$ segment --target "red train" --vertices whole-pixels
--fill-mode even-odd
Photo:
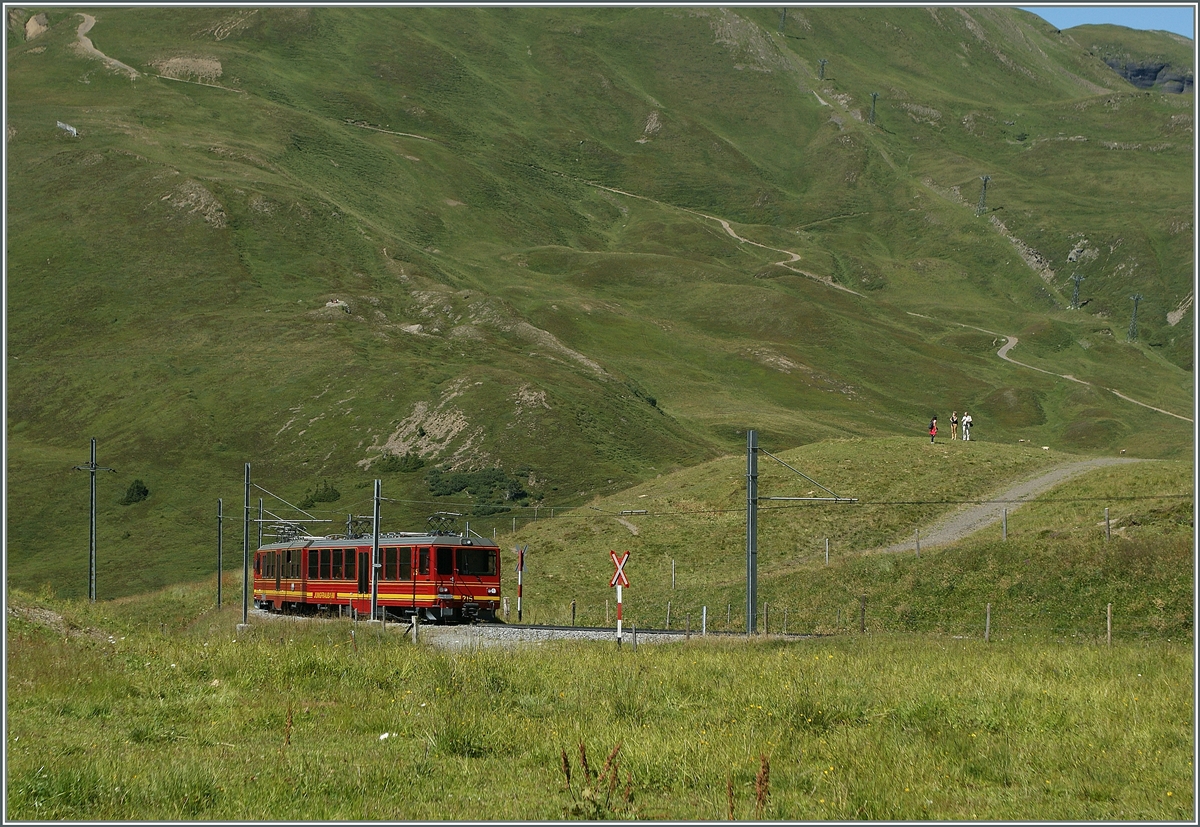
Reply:
[[[425,620],[452,622],[496,619],[501,599],[500,557],[498,544],[482,537],[437,532],[433,533],[382,533],[379,542],[379,573],[377,606],[390,617],[410,617],[419,613]],[[303,537],[264,545],[255,552],[253,570],[253,600],[256,608],[303,613],[348,609],[369,617],[371,605],[371,564],[373,537]]]

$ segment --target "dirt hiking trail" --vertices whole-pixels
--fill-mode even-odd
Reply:
[[[83,13],[78,13],[83,20],[77,30],[77,47],[83,54],[102,61],[108,66],[114,70],[128,74],[131,80],[136,79],[140,73],[135,69],[119,61],[109,57],[95,48],[91,40],[86,36],[95,24],[96,20],[93,16]]]
[[[1048,490],[1072,478],[1101,467],[1145,461],[1137,458],[1102,457],[1065,464],[1018,483],[978,504],[966,506],[957,510],[930,526],[920,528],[920,544],[922,548],[941,546],[957,542],[978,531],[1001,520],[1003,510],[1007,509],[1010,514],[1022,505]],[[902,541],[876,550],[886,552],[906,552],[915,551],[916,534]]]

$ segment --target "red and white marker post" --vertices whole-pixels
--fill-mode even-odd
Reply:
[[[622,640],[622,586],[629,586],[629,581],[624,572],[624,568],[629,556],[628,550],[618,558],[617,553],[610,550],[610,556],[615,567],[615,572],[610,581],[610,587],[616,587],[617,613],[617,642],[619,647]]]
[[[522,622],[522,585],[525,553],[528,545],[515,549],[517,553],[517,580],[518,584],[517,601],[518,622]]]

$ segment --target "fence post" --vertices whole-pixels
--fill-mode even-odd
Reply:
[[[1112,612],[1112,604],[1108,602],[1107,607],[1106,640],[1106,645],[1111,647]]]
[[[671,566],[671,586],[672,590],[675,590],[676,584],[676,570],[675,561],[672,557]]]
[[[916,555],[919,559],[920,553],[920,544],[919,529],[916,529]]]
[[[605,621],[606,627],[610,623],[609,617],[609,600],[610,599],[606,598],[605,603]]]
[[[1007,508],[1002,509],[1002,540],[1005,541],[1007,540]]]
[[[991,604],[987,602],[986,607],[985,632],[985,642],[990,642],[990,616]]]
[[[828,566],[829,562],[829,539],[825,537],[825,565]]]
[[[507,621],[509,617],[509,600],[506,595],[502,600],[502,612],[505,619]]]
[[[632,651],[636,652],[637,648],[637,636],[636,625],[631,624]]]
[[[842,611],[840,607],[837,610],[837,622],[836,629],[840,631],[841,617],[841,613]]]
[[[690,611],[686,615],[686,624],[685,639],[690,639]]]
[[[865,633],[865,619],[866,597],[865,595],[860,595],[860,632]]]
[[[571,624],[573,628],[576,624],[576,601],[572,599],[571,606]]]
[[[788,610],[785,605],[783,623],[782,634],[787,635],[787,620]]]
[[[669,630],[670,628],[671,601],[668,601],[666,611],[666,629]]]
[[[726,631],[730,631],[731,617],[731,602],[727,606],[727,616]]]
[[[767,602],[764,601],[763,612],[764,616],[763,631],[764,636],[769,635],[769,608]]]
[[[1105,517],[1106,535],[1106,541],[1111,539],[1111,532],[1109,516],[1109,508],[1105,506],[1104,513]]]
[[[703,605],[702,610],[702,614],[701,618],[702,622],[702,636],[706,636],[707,632],[707,607]]]

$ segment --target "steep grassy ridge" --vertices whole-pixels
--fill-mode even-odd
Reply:
[[[109,560],[143,559],[146,572],[105,582],[102,594],[121,594],[210,572],[216,498],[237,510],[245,461],[263,486],[295,503],[324,478],[344,493],[323,515],[339,524],[369,495],[370,463],[386,449],[461,470],[497,466],[522,478],[529,497],[506,505],[568,506],[737,450],[750,426],[783,447],[836,437],[915,433],[932,412],[971,409],[985,438],[1163,457],[1190,452],[1190,424],[995,358],[998,338],[963,325],[1022,337],[1013,357],[1185,415],[1191,408],[1191,98],[1137,91],[1079,45],[1019,10],[811,9],[793,12],[780,35],[776,9],[104,9],[89,35],[97,48],[146,74],[132,81],[73,51],[78,14],[47,9],[49,29],[30,41],[10,25],[7,57],[9,566],[13,582],[83,591],[87,533],[85,476],[70,471],[97,435],[102,466],[99,536]],[[387,475],[394,527],[411,527],[438,506],[417,472]],[[1142,292],[1138,343],[1124,343],[1130,292]],[[131,507],[115,505],[133,477],[145,479],[151,497]],[[1074,269],[1086,275],[1083,311],[1066,311]],[[975,216],[980,174],[991,174],[987,216]],[[81,130],[77,139],[53,127],[58,119]]]

